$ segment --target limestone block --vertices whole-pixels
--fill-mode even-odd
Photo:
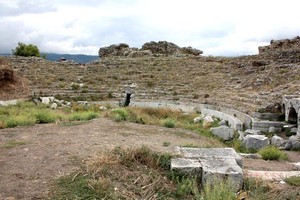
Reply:
[[[279,147],[283,145],[284,141],[284,139],[276,135],[274,135],[271,139],[271,145],[273,145]]]
[[[176,171],[183,174],[190,175],[195,175],[201,177],[202,171],[202,166],[199,160],[195,159],[183,158],[175,158],[171,159],[171,169],[172,171]]]
[[[246,135],[250,134],[253,135],[261,135],[262,134],[260,130],[247,129],[245,132]]]
[[[233,139],[234,133],[234,129],[230,128],[226,126],[222,125],[223,126],[211,128],[210,130],[212,133],[212,134],[217,136],[225,140],[229,140]]]
[[[226,159],[222,158],[204,158],[200,160],[202,167],[202,184],[212,184],[216,183],[217,179],[221,178],[223,180],[227,179],[231,189],[236,192],[240,190],[242,188],[243,182],[243,172],[241,167],[236,163],[235,159],[229,158]]]
[[[242,167],[243,165],[242,157],[232,148],[195,148],[181,147],[177,147],[175,151],[176,151],[179,156],[186,158],[194,158],[198,159],[205,158],[214,157],[212,158],[234,159],[239,166]]]
[[[52,102],[56,99],[53,97],[40,97],[42,101],[43,104],[49,105],[50,103],[51,102]]]
[[[271,126],[270,128],[269,126],[269,133],[279,133],[283,130],[282,129],[281,127],[275,127]]]
[[[223,119],[224,120],[222,120],[219,122],[219,126],[226,126],[228,122],[225,122],[227,121]]]
[[[243,144],[243,146],[244,144],[247,149],[255,149],[257,150],[269,145],[269,138],[263,135],[247,135],[244,139]]]
[[[52,103],[50,106],[51,109],[57,109],[58,105],[57,103]]]

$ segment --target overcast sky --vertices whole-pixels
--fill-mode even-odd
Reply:
[[[98,55],[98,51],[100,47],[123,42],[132,47],[141,47],[145,42],[154,41],[167,41],[172,42],[182,47],[190,46],[204,51],[204,55],[234,56],[256,54],[258,46],[269,44],[271,39],[293,38],[300,34],[300,0],[294,0],[162,0],[0,0],[0,53],[11,53],[11,49],[14,49],[19,41],[37,45],[42,52]]]

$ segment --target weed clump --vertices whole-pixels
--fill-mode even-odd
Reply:
[[[287,160],[288,158],[287,154],[286,154],[278,149],[277,147],[273,146],[269,146],[267,147],[266,147],[262,149],[258,152],[262,157],[265,160]]]
[[[113,109],[112,111],[114,114],[114,119],[116,122],[125,121],[128,119],[128,114],[127,110],[123,109]]]
[[[170,128],[174,128],[176,123],[176,121],[172,119],[168,118],[164,120],[163,123],[164,127]]]

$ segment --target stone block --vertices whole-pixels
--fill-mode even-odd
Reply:
[[[255,130],[259,130],[265,132],[269,132],[269,128],[272,127],[281,128],[287,123],[283,122],[269,121],[254,121],[252,124],[252,129]]]
[[[243,165],[242,157],[232,148],[193,148],[181,147],[177,147],[175,151],[178,152],[176,153],[182,157],[187,158],[193,159],[191,158],[198,159],[207,158],[212,157],[218,159],[218,158],[229,159],[234,159],[239,166],[242,167]]]
[[[222,125],[223,126],[211,128],[210,130],[212,133],[212,134],[221,138],[224,140],[229,140],[233,139],[234,133],[234,129],[230,128],[226,126]]]
[[[271,126],[270,128],[269,126],[269,133],[279,133],[283,130],[282,129],[281,127],[275,127]]]
[[[171,170],[174,171],[187,175],[192,175],[201,176],[202,172],[202,166],[199,160],[195,159],[183,158],[175,158],[171,159]]]
[[[247,149],[253,149],[257,150],[262,148],[268,146],[270,142],[269,143],[269,138],[263,135],[248,135],[244,138],[243,144],[243,146],[244,144]]]
[[[211,158],[205,158],[200,160],[202,167],[202,176],[201,178],[202,184],[213,184],[220,179],[224,180],[227,179],[231,189],[236,192],[240,190],[242,188],[243,182],[243,172],[241,167],[236,163],[235,159],[229,158],[230,159],[219,158],[215,158],[209,157]]]
[[[279,147],[283,145],[284,141],[284,139],[276,135],[274,135],[271,139],[271,145]]]
[[[262,134],[260,130],[247,129],[245,132],[246,135],[250,134],[253,135],[261,135]]]
[[[233,191],[237,192],[242,188],[243,180],[243,172],[241,167],[237,164],[235,159],[231,158],[223,158],[208,157],[204,158],[176,158],[171,160],[171,170],[186,175],[197,176],[202,185],[209,184],[213,184],[219,181],[219,179],[225,180],[226,178],[229,184]]]

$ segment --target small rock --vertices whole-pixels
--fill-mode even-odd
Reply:
[[[247,149],[253,149],[257,150],[267,146],[269,145],[269,141],[268,137],[267,137],[264,135],[248,135],[244,138],[243,144],[243,146],[244,144]]]
[[[103,106],[100,106],[99,109],[103,111],[107,110],[107,107]]]
[[[203,119],[204,122],[210,122],[210,123],[214,122],[213,118],[212,117],[208,115],[207,117],[206,115]]]
[[[231,140],[233,137],[234,133],[234,129],[228,127],[223,125],[223,126],[212,128],[210,130],[212,133],[213,134],[225,140]]]
[[[41,99],[43,104],[49,105],[50,103],[51,102],[52,102],[56,99],[53,97],[40,97],[40,99]]]
[[[296,134],[297,134],[298,128],[294,127],[295,128],[291,128],[290,132]]]
[[[223,121],[222,119],[219,123],[219,126],[226,126],[227,125],[227,121],[223,119]]]
[[[282,131],[282,128],[280,127],[276,127],[273,126],[269,127],[269,133],[278,133]]]
[[[246,134],[245,133],[245,132],[238,130],[239,137],[238,138],[239,141],[243,141]]]
[[[286,184],[286,182],[282,180],[281,179],[280,184]]]
[[[284,139],[276,135],[274,135],[271,139],[271,144],[277,147],[283,146],[281,145],[284,143]]]
[[[193,122],[194,120],[194,123],[199,123],[204,117],[204,115],[202,114],[198,117],[194,118]]]
[[[52,103],[50,106],[51,109],[57,109],[58,106],[57,103]]]

